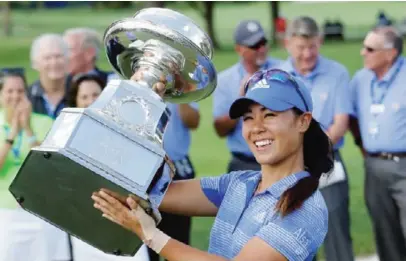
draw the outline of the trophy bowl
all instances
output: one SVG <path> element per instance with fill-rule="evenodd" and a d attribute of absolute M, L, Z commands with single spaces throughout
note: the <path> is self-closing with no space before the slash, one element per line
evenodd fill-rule
<path fill-rule="evenodd" d="M 106 253 L 133 257 L 143 242 L 134 234 L 102 217 L 100 211 L 94 208 L 91 196 L 93 192 L 105 188 L 124 196 L 131 194 L 138 196 L 141 200 L 140 205 L 159 223 L 162 218 L 158 209 L 176 170 L 163 148 L 164 132 L 171 114 L 166 103 L 187 103 L 199 101 L 209 96 L 216 89 L 217 80 L 216 71 L 212 62 L 213 49 L 210 39 L 205 32 L 189 18 L 177 12 L 168 9 L 148 8 L 137 12 L 134 16 L 114 22 L 105 30 L 104 39 L 108 61 L 121 79 L 110 81 L 96 101 L 87 108 L 67 108 L 63 109 L 40 146 L 32 148 L 9 188 L 10 191 L 22 208 L 36 215 L 55 226 Z M 160 96 L 151 88 L 159 81 L 165 84 L 164 93 Z M 134 73 L 143 76 L 134 79 Z"/>
<path fill-rule="evenodd" d="M 105 32 L 104 41 L 107 51 L 107 57 L 114 70 L 125 79 L 129 79 L 140 68 L 146 68 L 153 81 L 160 77 L 167 79 L 166 90 L 163 100 L 173 103 L 188 103 L 194 101 L 198 101 L 207 97 L 214 91 L 217 81 L 215 68 L 211 61 L 213 53 L 212 43 L 208 35 L 187 17 L 170 9 L 156 8 L 148 8 L 138 12 L 131 18 L 120 20 L 112 24 Z"/>

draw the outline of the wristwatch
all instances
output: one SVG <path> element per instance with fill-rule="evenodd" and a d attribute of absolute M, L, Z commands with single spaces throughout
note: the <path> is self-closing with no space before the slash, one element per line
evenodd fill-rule
<path fill-rule="evenodd" d="M 11 145 L 13 145 L 14 141 L 13 139 L 7 139 L 5 140 L 6 142 L 7 143 Z"/>

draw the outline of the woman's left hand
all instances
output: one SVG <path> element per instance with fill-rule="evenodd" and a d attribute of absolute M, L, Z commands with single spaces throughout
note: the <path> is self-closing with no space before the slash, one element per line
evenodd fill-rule
<path fill-rule="evenodd" d="M 119 225 L 135 233 L 142 240 L 146 240 L 145 230 L 156 229 L 156 224 L 152 217 L 148 216 L 142 208 L 138 204 L 135 198 L 131 196 L 127 197 L 126 202 L 127 204 L 123 203 L 123 199 L 118 199 L 114 197 L 112 193 L 108 193 L 104 190 L 99 190 L 101 191 L 93 193 L 92 198 L 94 201 L 94 207 L 98 209 L 103 212 L 102 216 Z"/>

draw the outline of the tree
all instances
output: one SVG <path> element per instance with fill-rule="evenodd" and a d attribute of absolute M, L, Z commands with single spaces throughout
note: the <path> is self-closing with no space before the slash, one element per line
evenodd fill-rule
<path fill-rule="evenodd" d="M 271 20 L 272 28 L 272 33 L 271 31 L 272 39 L 272 43 L 276 46 L 278 42 L 277 39 L 276 24 L 276 20 L 279 16 L 279 2 L 277 1 L 270 1 L 271 14 L 272 22 Z"/>
<path fill-rule="evenodd" d="M 214 7 L 216 2 L 214 1 L 205 1 L 199 2 L 192 1 L 188 2 L 193 9 L 200 12 L 206 23 L 206 29 L 208 34 L 211 39 L 214 48 L 216 49 L 220 49 L 220 47 L 219 43 L 215 34 L 214 17 Z"/>
<path fill-rule="evenodd" d="M 165 2 L 163 1 L 147 1 L 143 3 L 143 7 L 145 8 L 156 7 L 160 8 L 164 8 L 165 4 Z"/>
<path fill-rule="evenodd" d="M 11 11 L 10 2 L 6 1 L 2 3 L 3 17 L 3 24 L 4 28 L 3 28 L 5 37 L 6 36 L 11 36 L 12 32 L 11 13 Z"/>

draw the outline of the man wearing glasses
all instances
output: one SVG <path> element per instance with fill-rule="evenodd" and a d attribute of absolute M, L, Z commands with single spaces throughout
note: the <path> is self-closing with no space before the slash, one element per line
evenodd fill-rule
<path fill-rule="evenodd" d="M 279 59 L 274 59 L 268 56 L 267 38 L 261 25 L 258 21 L 252 20 L 244 20 L 239 23 L 234 34 L 235 50 L 241 60 L 229 68 L 219 73 L 217 87 L 213 95 L 213 105 L 214 127 L 219 137 L 227 137 L 227 144 L 232 156 L 231 160 L 228 165 L 228 172 L 239 170 L 257 170 L 261 168 L 250 151 L 241 134 L 242 128 L 242 123 L 241 119 L 234 120 L 229 118 L 228 114 L 230 106 L 235 100 L 241 96 L 244 83 L 247 81 L 250 76 L 260 69 L 267 69 L 275 67 L 281 63 Z"/>
<path fill-rule="evenodd" d="M 349 188 L 347 174 L 338 150 L 344 145 L 344 135 L 348 129 L 349 115 L 352 111 L 349 83 L 349 74 L 347 70 L 342 64 L 324 57 L 319 53 L 322 39 L 318 25 L 312 18 L 304 16 L 295 19 L 289 24 L 286 35 L 285 44 L 290 57 L 279 68 L 290 73 L 304 82 L 311 91 L 314 107 L 313 114 L 316 120 L 321 123 L 334 146 L 335 165 L 334 171 L 327 179 L 322 175 L 319 186 L 327 205 L 329 213 L 329 224 L 327 236 L 324 242 L 326 259 L 330 261 L 354 261 L 351 235 L 350 234 L 349 199 Z"/>
<path fill-rule="evenodd" d="M 367 34 L 361 52 L 364 62 L 364 67 L 355 74 L 350 84 L 355 117 L 351 119 L 351 129 L 356 143 L 361 149 L 365 162 L 365 197 L 367 208 L 372 220 L 376 241 L 378 255 L 380 260 L 386 260 L 397 261 L 406 260 L 406 112 L 406 61 L 402 56 L 403 46 L 403 39 L 392 27 L 384 26 L 375 29 Z"/>

